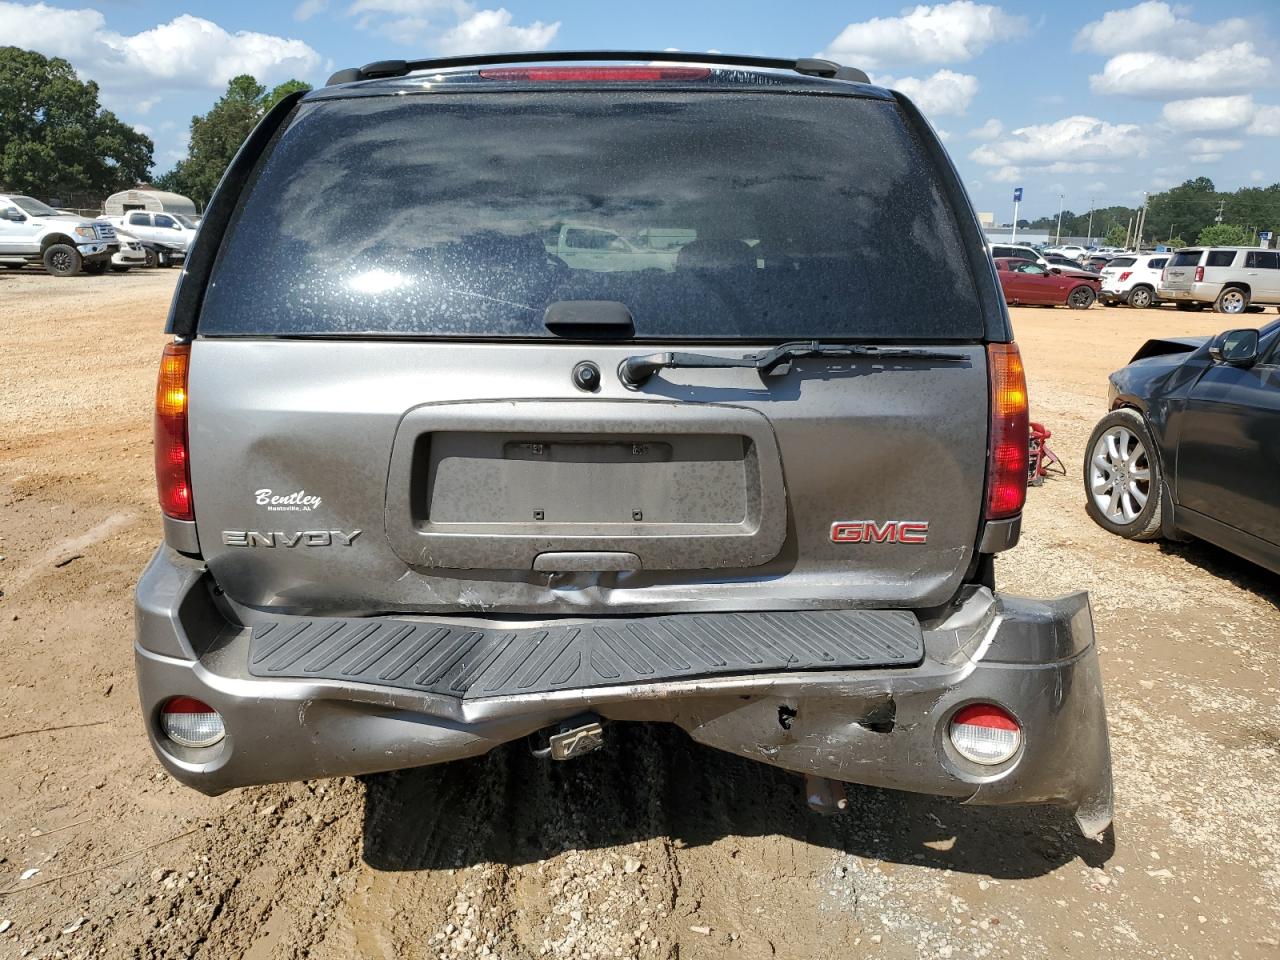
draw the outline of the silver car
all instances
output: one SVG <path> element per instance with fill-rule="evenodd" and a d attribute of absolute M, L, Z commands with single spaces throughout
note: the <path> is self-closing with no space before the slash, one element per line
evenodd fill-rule
<path fill-rule="evenodd" d="M 934 132 L 909 100 L 829 61 L 651 53 L 622 68 L 605 54 L 528 56 L 399 62 L 341 71 L 322 89 L 286 97 L 251 134 L 211 200 L 173 301 L 157 393 L 155 454 L 165 539 L 138 583 L 136 660 L 143 718 L 157 756 L 175 778 L 209 794 L 249 784 L 376 772 L 471 757 L 528 737 L 548 760 L 570 760 L 603 745 L 615 723 L 670 722 L 701 743 L 808 776 L 816 807 L 837 807 L 841 781 L 947 796 L 978 804 L 1062 804 L 1093 837 L 1112 821 L 1111 771 L 1103 695 L 1087 594 L 1037 601 L 998 593 L 993 558 L 1018 542 L 1028 471 L 1028 392 L 1000 289 L 963 187 Z M 584 224 L 617 237 L 670 237 L 670 270 L 565 261 L 550 243 L 564 224 Z"/>
<path fill-rule="evenodd" d="M 1266 305 L 1280 305 L 1280 251 L 1249 247 L 1197 247 L 1177 251 L 1171 256 L 1158 285 L 1157 294 L 1160 299 L 1173 301 L 1180 310 L 1204 309 L 1210 306 L 1217 312 L 1229 314 L 1243 314 L 1251 304 Z"/>

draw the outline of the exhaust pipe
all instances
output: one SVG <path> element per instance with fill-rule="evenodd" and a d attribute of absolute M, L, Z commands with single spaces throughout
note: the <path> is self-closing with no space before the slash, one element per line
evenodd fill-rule
<path fill-rule="evenodd" d="M 811 810 L 823 815 L 831 815 L 845 811 L 849 805 L 843 784 L 837 781 L 807 773 L 804 777 L 804 790 L 807 803 Z"/>

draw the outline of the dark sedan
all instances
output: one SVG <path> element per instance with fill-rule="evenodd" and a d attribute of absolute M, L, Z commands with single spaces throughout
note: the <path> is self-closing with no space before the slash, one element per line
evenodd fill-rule
<path fill-rule="evenodd" d="M 1280 574 L 1280 320 L 1259 329 L 1237 329 L 1212 337 L 1172 338 L 1147 341 L 1128 365 L 1110 376 L 1110 412 L 1099 422 L 1088 442 L 1083 470 L 1087 511 L 1100 527 L 1134 540 L 1202 538 Z"/>

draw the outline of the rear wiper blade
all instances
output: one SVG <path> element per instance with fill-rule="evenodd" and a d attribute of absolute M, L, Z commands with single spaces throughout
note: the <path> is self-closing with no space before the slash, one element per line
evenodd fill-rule
<path fill-rule="evenodd" d="M 666 368 L 754 368 L 764 375 L 772 374 L 793 360 L 808 357 L 854 357 L 872 359 L 927 359 L 949 361 L 964 361 L 965 355 L 919 348 L 860 345 L 826 344 L 814 340 L 786 342 L 764 352 L 736 357 L 721 357 L 694 353 L 668 352 L 626 358 L 619 367 L 619 375 L 625 386 L 634 387 L 641 385 L 659 370 Z"/>

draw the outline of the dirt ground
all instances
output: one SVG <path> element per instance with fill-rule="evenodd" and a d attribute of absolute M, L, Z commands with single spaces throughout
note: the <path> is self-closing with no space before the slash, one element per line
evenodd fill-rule
<path fill-rule="evenodd" d="M 1084 441 L 1105 404 L 1106 377 L 1149 335 L 1215 332 L 1219 317 L 1168 311 L 1016 309 L 1015 325 L 1029 371 L 1034 417 L 1049 424 L 1070 476 L 1031 492 L 1022 543 L 997 564 L 1002 590 L 1045 596 L 1086 588 L 1092 594 L 1108 697 L 1117 792 L 1115 840 L 1100 845 L 1079 839 L 1069 818 L 1054 811 L 977 809 L 929 798 L 851 787 L 851 812 L 825 820 L 806 811 L 796 777 L 693 745 L 678 729 L 620 728 L 604 751 L 570 764 L 544 764 L 517 745 L 474 761 L 383 776 L 249 789 L 207 799 L 171 781 L 152 757 L 139 721 L 132 670 L 131 586 L 160 538 L 152 481 L 150 408 L 163 322 L 176 270 L 64 280 L 0 271 L 0 851 L 0 957 L 190 958 L 540 956 L 593 958 L 1042 957 L 1280 957 L 1280 580 L 1207 545 L 1134 544 L 1103 534 L 1084 515 L 1079 474 Z"/>

